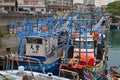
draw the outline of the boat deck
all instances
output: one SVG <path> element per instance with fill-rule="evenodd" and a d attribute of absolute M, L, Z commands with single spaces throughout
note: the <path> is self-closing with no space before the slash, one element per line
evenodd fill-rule
<path fill-rule="evenodd" d="M 46 79 L 53 80 L 70 80 L 65 78 L 52 75 L 52 73 L 45 74 L 41 73 L 28 71 L 24 71 L 23 73 L 19 73 L 18 70 L 10 70 L 8 71 L 0 71 L 1 75 L 0 73 L 0 80 L 5 80 L 3 79 L 7 80 L 5 79 L 10 80 L 24 80 L 22 79 L 29 80 L 48 80 Z"/>

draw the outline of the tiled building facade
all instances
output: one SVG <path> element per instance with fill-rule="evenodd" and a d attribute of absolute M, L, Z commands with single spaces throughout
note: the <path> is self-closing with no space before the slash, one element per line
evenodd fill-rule
<path fill-rule="evenodd" d="M 84 0 L 84 4 L 86 5 L 90 4 L 95 5 L 95 0 Z"/>

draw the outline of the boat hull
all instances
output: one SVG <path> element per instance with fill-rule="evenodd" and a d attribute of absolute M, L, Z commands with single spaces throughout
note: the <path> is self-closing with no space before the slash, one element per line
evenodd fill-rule
<path fill-rule="evenodd" d="M 100 80 L 104 79 L 107 80 L 105 72 L 106 68 L 106 62 L 104 61 L 103 60 L 98 68 L 98 66 L 96 67 L 92 66 L 80 65 L 70 65 L 62 64 L 60 67 L 60 69 L 63 69 L 71 71 L 78 73 L 79 79 L 86 80 Z M 67 76 L 67 78 L 71 78 L 71 77 L 67 75 L 72 75 L 70 74 L 72 73 L 64 72 L 65 74 L 65 78 Z"/>
<path fill-rule="evenodd" d="M 17 66 L 24 66 L 25 68 L 25 70 L 39 72 L 43 72 L 41 73 L 45 72 L 46 73 L 51 72 L 55 75 L 59 74 L 58 73 L 58 72 L 57 68 L 58 70 L 61 60 L 60 58 L 50 63 L 46 64 L 38 62 L 31 60 L 32 61 L 26 60 L 15 59 L 5 58 L 0 58 L 0 65 L 1 69 L 5 70 L 16 69 L 19 67 Z M 57 73 L 56 72 L 57 69 Z"/>
<path fill-rule="evenodd" d="M 44 69 L 45 73 L 52 72 L 53 72 L 58 69 L 59 65 L 60 65 L 61 59 L 59 59 L 55 61 L 48 64 L 42 64 L 41 67 L 39 63 L 31 63 L 31 67 L 30 69 L 29 64 L 27 62 L 23 62 L 19 61 L 19 63 L 18 61 L 19 65 L 24 65 L 25 69 L 27 70 L 31 70 L 32 67 L 33 72 L 34 71 L 39 72 L 43 72 L 42 69 Z"/>

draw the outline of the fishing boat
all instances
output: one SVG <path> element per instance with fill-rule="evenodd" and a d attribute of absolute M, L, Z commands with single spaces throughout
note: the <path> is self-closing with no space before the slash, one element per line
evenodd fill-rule
<path fill-rule="evenodd" d="M 11 67 L 11 60 L 14 60 L 14 65 L 17 64 L 19 64 L 19 66 L 24 64 L 25 69 L 27 70 L 31 70 L 31 69 L 38 72 L 45 72 L 43 73 L 54 72 L 54 70 L 56 75 L 58 73 L 55 70 L 57 70 L 60 64 L 61 60 L 61 56 L 63 52 L 64 48 L 65 41 L 59 42 L 63 39 L 58 37 L 60 32 L 58 34 L 58 31 L 54 31 L 54 27 L 50 27 L 53 26 L 57 27 L 54 25 L 54 23 L 57 24 L 57 22 L 51 23 L 54 21 L 39 21 L 35 22 L 30 20 L 31 21 L 26 22 L 24 21 L 23 20 L 21 24 L 17 24 L 16 27 L 16 31 L 19 38 L 19 51 L 17 54 L 16 52 L 8 55 L 7 59 L 8 59 L 10 63 L 9 64 L 9 70 Z M 4 69 L 7 64 L 5 62 L 4 63 L 1 57 L 2 65 Z M 31 58 L 34 58 L 39 60 L 40 61 L 31 60 Z M 31 65 L 31 68 L 28 66 Z M 59 24 L 61 23 L 59 22 L 58 22 Z M 10 50 L 9 51 L 10 53 Z"/>
<path fill-rule="evenodd" d="M 14 71 L 10 71 L 4 72 L 6 71 L 0 71 L 0 80 L 49 80 L 47 79 L 52 80 L 71 80 L 66 78 L 56 76 L 51 73 L 46 74 L 35 72 L 26 71 L 22 72 L 23 71 L 12 70 Z M 20 67 L 21 67 L 21 66 L 20 65 Z"/>
<path fill-rule="evenodd" d="M 49 80 L 47 79 L 52 80 L 71 80 L 66 78 L 56 76 L 51 73 L 50 72 L 46 74 L 44 73 L 36 72 L 32 70 L 32 65 L 29 65 L 29 66 L 31 69 L 31 71 L 25 69 L 24 65 L 24 63 L 22 67 L 22 64 L 20 67 L 18 63 L 17 67 L 18 65 L 18 69 L 15 68 L 15 65 L 13 65 L 14 63 L 14 60 L 13 58 L 11 62 L 12 64 L 13 62 L 12 66 L 11 64 L 11 69 L 7 68 L 8 67 L 10 62 L 9 61 L 8 59 L 7 61 L 3 60 L 5 61 L 7 65 L 5 69 L 4 67 L 5 70 L 0 70 L 0 80 Z M 37 62 L 38 61 L 40 61 L 34 58 L 31 58 L 31 60 L 33 60 Z M 0 57 L 3 58 L 5 59 L 5 57 Z M 33 64 L 31 63 L 29 62 L 29 64 Z M 19 64 L 19 61 L 18 62 Z"/>
<path fill-rule="evenodd" d="M 62 76 L 72 79 L 78 80 L 82 79 L 83 80 L 103 80 L 103 79 L 107 80 L 106 74 L 105 74 L 107 62 L 106 57 L 107 59 L 107 48 L 106 50 L 104 41 L 105 37 L 105 34 L 101 33 L 101 31 L 96 31 L 92 30 L 93 33 L 91 34 L 89 27 L 88 23 L 87 21 L 91 22 L 90 21 L 89 19 L 76 19 L 76 21 L 80 21 L 83 22 L 84 25 L 81 27 L 79 27 L 79 31 L 70 32 L 73 30 L 72 29 L 72 24 L 69 30 L 71 31 L 67 34 L 71 34 L 68 36 L 68 40 L 66 50 L 66 55 L 64 59 L 63 58 L 63 63 L 61 63 L 60 68 L 59 75 Z M 101 25 L 100 23 L 99 27 Z M 73 21 L 74 23 L 74 20 Z"/>
<path fill-rule="evenodd" d="M 110 75 L 113 80 L 115 79 L 119 80 L 117 79 L 120 79 L 120 65 L 118 66 L 111 66 L 109 70 Z"/>

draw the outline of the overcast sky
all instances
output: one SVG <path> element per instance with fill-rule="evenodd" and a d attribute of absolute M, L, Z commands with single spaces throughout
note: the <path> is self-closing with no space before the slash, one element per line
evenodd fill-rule
<path fill-rule="evenodd" d="M 95 5 L 98 6 L 102 5 L 106 5 L 110 2 L 115 1 L 116 0 L 95 0 Z M 74 0 L 74 3 L 83 3 L 83 0 Z"/>

